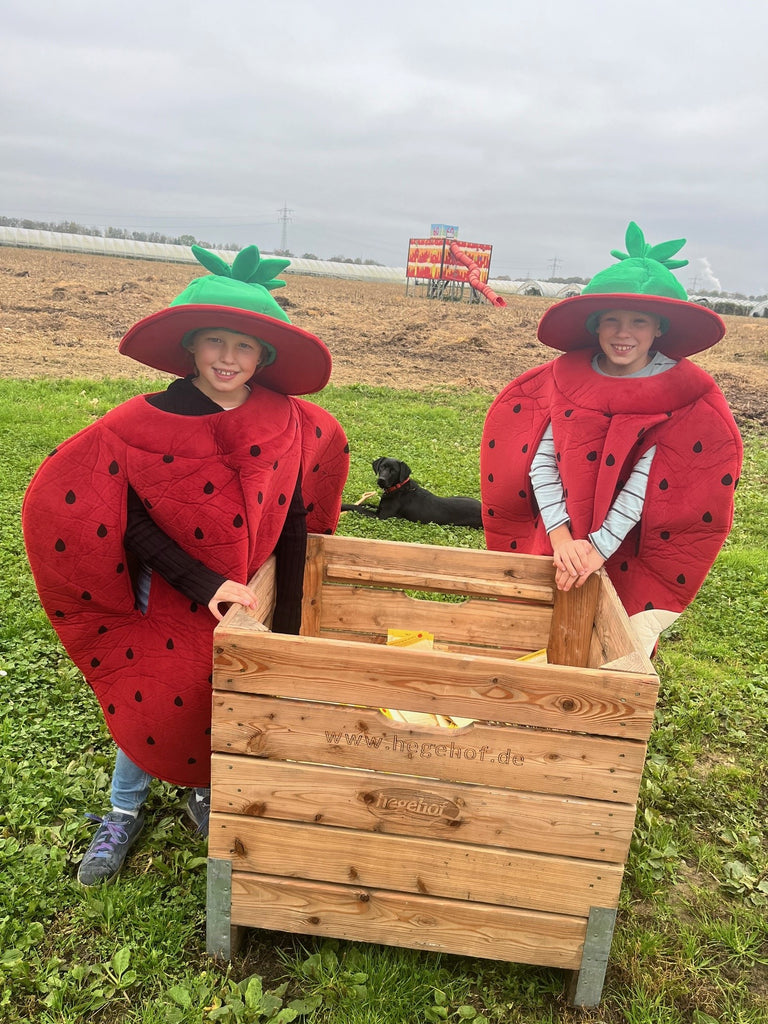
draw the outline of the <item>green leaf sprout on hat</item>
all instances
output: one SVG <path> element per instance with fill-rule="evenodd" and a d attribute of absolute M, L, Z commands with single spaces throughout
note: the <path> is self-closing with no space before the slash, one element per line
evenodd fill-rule
<path fill-rule="evenodd" d="M 250 245 L 238 253 L 231 266 L 216 253 L 197 245 L 192 245 L 191 249 L 197 261 L 210 272 L 215 275 L 229 278 L 246 284 L 259 285 L 270 291 L 285 286 L 286 282 L 275 277 L 290 265 L 290 260 L 278 258 L 263 259 L 257 246 Z"/>
<path fill-rule="evenodd" d="M 643 232 L 633 220 L 628 226 L 625 237 L 626 253 L 616 250 L 611 250 L 611 255 L 620 260 L 635 258 L 653 259 L 671 271 L 688 265 L 689 260 L 673 260 L 669 258 L 674 255 L 685 245 L 686 239 L 674 239 L 652 246 L 646 242 Z"/>

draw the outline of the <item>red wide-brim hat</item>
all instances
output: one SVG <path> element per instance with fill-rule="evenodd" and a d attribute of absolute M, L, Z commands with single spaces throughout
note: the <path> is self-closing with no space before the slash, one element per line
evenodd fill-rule
<path fill-rule="evenodd" d="M 651 313 L 664 318 L 669 323 L 666 331 L 654 341 L 654 348 L 675 360 L 706 350 L 721 340 L 727 330 L 723 321 L 714 311 L 690 301 L 662 296 L 623 292 L 584 294 L 566 299 L 554 305 L 545 312 L 538 325 L 538 339 L 548 346 L 563 351 L 593 347 L 597 346 L 597 338 L 587 325 L 590 317 L 602 311 L 623 310 Z"/>
<path fill-rule="evenodd" d="M 285 321 L 247 310 L 225 305 L 185 304 L 163 309 L 139 321 L 125 335 L 119 345 L 120 352 L 152 368 L 183 377 L 195 371 L 192 356 L 181 344 L 186 335 L 199 329 L 216 327 L 248 335 L 265 342 L 275 350 L 277 356 L 272 363 L 260 369 L 252 379 L 260 385 L 281 393 L 295 395 L 311 394 L 322 390 L 329 381 L 332 364 L 331 354 L 323 342 L 314 335 Z"/>

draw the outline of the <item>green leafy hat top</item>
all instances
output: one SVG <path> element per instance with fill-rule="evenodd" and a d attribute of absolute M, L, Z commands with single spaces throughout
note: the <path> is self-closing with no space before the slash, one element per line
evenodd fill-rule
<path fill-rule="evenodd" d="M 185 340 L 195 331 L 205 328 L 222 328 L 255 337 L 266 347 L 269 357 L 257 374 L 258 384 L 286 394 L 307 394 L 322 390 L 331 375 L 331 355 L 319 338 L 291 324 L 287 315 L 272 295 L 272 291 L 286 284 L 276 277 L 291 263 L 288 259 L 263 258 L 254 244 L 238 253 L 231 265 L 214 252 L 193 244 L 192 253 L 209 273 L 195 279 L 164 309 L 141 320 L 126 333 L 119 346 L 119 352 L 155 369 L 183 376 L 194 371 L 193 359 L 185 347 Z"/>
<path fill-rule="evenodd" d="M 675 360 L 701 351 L 717 343 L 725 333 L 725 323 L 712 311 L 689 301 L 686 290 L 671 271 L 689 264 L 687 260 L 673 259 L 685 243 L 686 239 L 675 239 L 651 246 L 636 223 L 630 222 L 625 236 L 626 252 L 611 250 L 618 262 L 596 274 L 578 296 L 558 302 L 546 312 L 539 323 L 538 337 L 545 345 L 565 351 L 593 346 L 600 313 L 614 308 L 654 313 L 661 318 L 662 334 L 655 342 L 655 347 Z"/>

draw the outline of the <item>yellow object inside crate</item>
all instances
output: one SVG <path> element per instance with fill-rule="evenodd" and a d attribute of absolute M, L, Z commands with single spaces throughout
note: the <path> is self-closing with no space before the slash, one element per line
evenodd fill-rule
<path fill-rule="evenodd" d="M 459 728 L 471 724 L 475 720 L 422 712 L 404 711 L 382 708 L 382 713 L 392 720 L 413 725 L 439 726 L 449 728 Z M 390 628 L 387 632 L 387 646 L 392 646 L 424 650 L 439 649 L 440 644 L 434 645 L 434 634 L 424 631 L 394 629 Z M 546 648 L 520 656 L 517 660 L 540 663 L 546 663 L 547 659 Z"/>

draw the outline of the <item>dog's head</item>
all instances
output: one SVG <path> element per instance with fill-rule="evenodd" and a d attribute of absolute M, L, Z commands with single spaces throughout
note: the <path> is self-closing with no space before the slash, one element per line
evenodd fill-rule
<path fill-rule="evenodd" d="M 372 463 L 372 467 L 377 476 L 377 485 L 381 488 L 385 490 L 405 481 L 410 477 L 411 471 L 409 466 L 405 462 L 391 458 L 377 458 Z"/>

